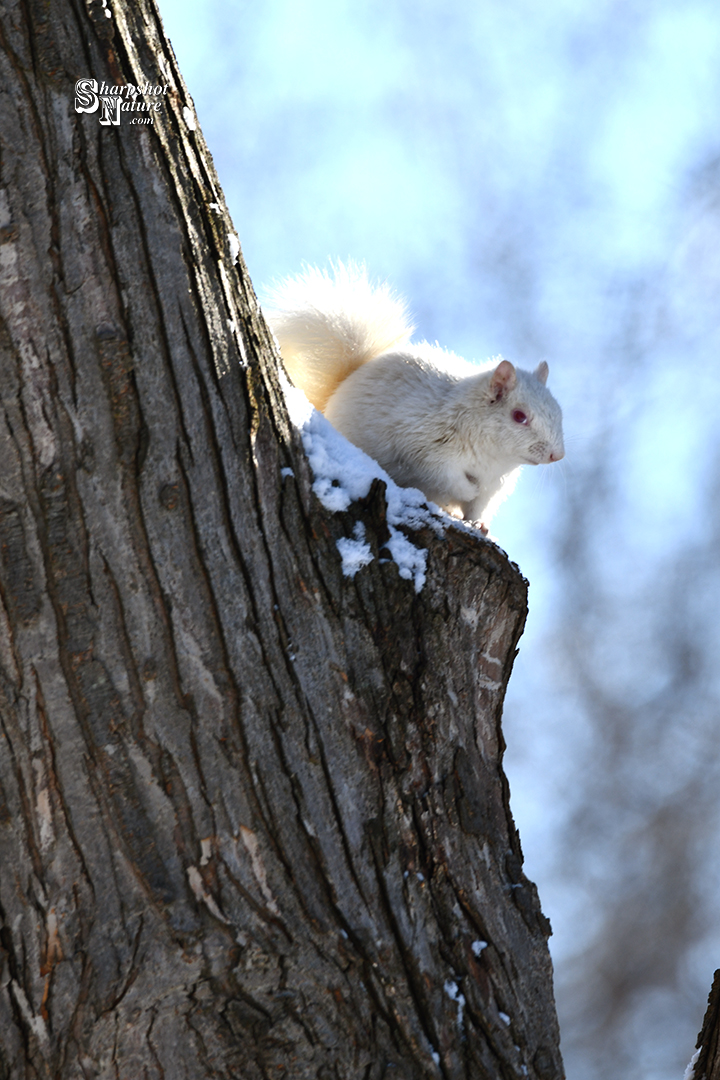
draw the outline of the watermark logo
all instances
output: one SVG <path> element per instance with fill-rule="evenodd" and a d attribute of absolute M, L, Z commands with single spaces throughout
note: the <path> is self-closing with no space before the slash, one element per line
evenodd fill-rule
<path fill-rule="evenodd" d="M 75 112 L 80 113 L 99 113 L 98 119 L 101 126 L 119 126 L 123 115 L 129 123 L 150 125 L 154 124 L 153 115 L 161 109 L 164 97 L 169 89 L 169 85 L 147 83 L 138 85 L 126 84 L 120 85 L 101 83 L 91 77 L 77 80 L 75 87 Z"/>

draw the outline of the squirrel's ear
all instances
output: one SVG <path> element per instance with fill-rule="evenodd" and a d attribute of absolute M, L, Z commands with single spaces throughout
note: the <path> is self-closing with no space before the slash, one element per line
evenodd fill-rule
<path fill-rule="evenodd" d="M 536 369 L 534 373 L 536 378 L 538 378 L 541 383 L 546 384 L 549 372 L 549 368 L 546 361 L 542 361 Z"/>
<path fill-rule="evenodd" d="M 490 384 L 490 391 L 491 401 L 495 402 L 499 400 L 516 385 L 517 379 L 514 366 L 508 360 L 502 360 L 492 374 Z"/>

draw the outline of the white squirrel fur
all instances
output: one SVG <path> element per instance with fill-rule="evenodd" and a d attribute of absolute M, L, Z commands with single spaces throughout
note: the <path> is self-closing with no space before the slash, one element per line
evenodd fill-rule
<path fill-rule="evenodd" d="M 346 438 L 374 458 L 400 486 L 419 488 L 429 500 L 464 518 L 488 523 L 496 507 L 512 489 L 521 464 L 551 463 L 564 457 L 561 408 L 545 385 L 549 367 L 543 361 L 533 373 L 516 368 L 499 357 L 483 366 L 468 363 L 437 345 L 409 342 L 412 331 L 405 305 L 386 285 L 372 285 L 363 266 L 335 264 L 332 273 L 311 267 L 273 289 L 265 314 L 276 337 L 289 378 Z"/>

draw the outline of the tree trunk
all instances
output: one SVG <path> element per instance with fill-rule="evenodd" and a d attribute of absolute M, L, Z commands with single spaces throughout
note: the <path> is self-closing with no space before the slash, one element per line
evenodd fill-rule
<path fill-rule="evenodd" d="M 716 969 L 701 1030 L 698 1036 L 695 1053 L 686 1072 L 686 1080 L 720 1080 L 720 971 Z"/>
<path fill-rule="evenodd" d="M 544 916 L 525 876 L 502 768 L 501 706 L 525 612 L 526 583 L 492 542 L 458 529 L 415 531 L 412 542 L 428 551 L 427 582 L 419 593 L 380 557 L 351 579 L 343 575 L 336 543 L 361 516 L 376 556 L 387 537 L 382 483 L 346 513 L 330 514 L 317 501 L 297 433 L 288 426 L 272 345 L 240 259 L 218 182 L 152 2 L 113 3 L 111 20 L 98 0 L 28 0 L 2 7 L 0 126 L 0 679 L 0 1076 L 14 1078 L 421 1078 L 562 1078 Z M 74 110 L 75 80 L 167 85 L 151 125 L 106 125 Z"/>

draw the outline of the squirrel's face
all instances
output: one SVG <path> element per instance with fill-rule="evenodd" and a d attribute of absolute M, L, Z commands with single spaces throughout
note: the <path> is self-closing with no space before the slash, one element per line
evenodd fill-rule
<path fill-rule="evenodd" d="M 564 455 L 561 408 L 545 385 L 549 367 L 543 361 L 533 373 L 515 368 L 509 361 L 502 360 L 491 374 L 486 401 L 486 408 L 499 445 L 516 464 L 548 464 L 562 459 Z"/>

